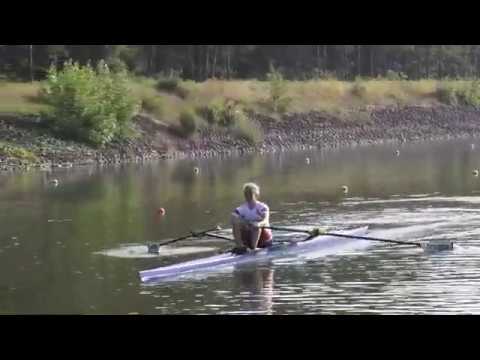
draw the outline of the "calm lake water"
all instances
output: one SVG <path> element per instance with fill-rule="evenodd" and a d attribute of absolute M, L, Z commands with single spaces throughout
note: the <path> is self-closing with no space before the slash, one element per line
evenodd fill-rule
<path fill-rule="evenodd" d="M 480 178 L 472 176 L 472 169 L 480 169 L 480 143 L 473 149 L 474 140 L 441 142 L 404 146 L 397 157 L 392 146 L 251 156 L 224 160 L 170 161 L 144 165 L 128 165 L 109 169 L 83 168 L 0 176 L 0 314 L 480 314 Z M 375 243 L 326 257 L 292 258 L 222 270 L 199 277 L 147 285 L 140 284 L 138 271 L 206 256 L 229 248 L 229 243 L 207 240 L 193 240 L 166 248 L 159 257 L 148 256 L 144 245 L 185 235 L 190 230 L 202 230 L 221 224 L 227 228 L 231 210 L 242 201 L 241 186 L 248 181 L 254 181 L 262 185 L 262 197 L 272 208 L 272 224 L 305 227 L 322 226 L 337 230 L 369 225 L 371 236 L 410 241 L 433 239 L 454 239 L 458 244 L 453 252 L 426 254 L 420 249 Z M 155 215 L 159 206 L 167 209 L 167 216 L 160 218 Z M 348 195 L 341 194 L 343 184 L 351 188 Z M 61 182 L 56 188 L 48 183 L 54 178 Z M 202 169 L 197 176 L 193 171 L 195 165 Z"/>

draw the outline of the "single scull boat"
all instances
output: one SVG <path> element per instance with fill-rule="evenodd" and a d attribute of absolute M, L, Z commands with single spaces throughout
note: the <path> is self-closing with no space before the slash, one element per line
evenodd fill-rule
<path fill-rule="evenodd" d="M 301 254 L 306 253 L 313 252 L 341 247 L 356 242 L 362 242 L 362 240 L 352 238 L 348 239 L 326 235 L 321 236 L 305 241 L 278 244 L 266 249 L 240 255 L 229 253 L 210 257 L 146 271 L 140 272 L 141 281 L 145 283 L 205 271 L 213 270 L 236 265 L 265 260 L 277 257 Z M 366 235 L 368 231 L 368 226 L 348 231 L 339 232 L 339 234 L 354 236 L 362 236 Z"/>

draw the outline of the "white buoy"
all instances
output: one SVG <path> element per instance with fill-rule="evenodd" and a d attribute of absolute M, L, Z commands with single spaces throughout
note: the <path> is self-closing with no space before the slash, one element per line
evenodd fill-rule
<path fill-rule="evenodd" d="M 349 187 L 347 186 L 342 186 L 342 190 L 344 194 L 348 194 L 349 192 Z"/>
<path fill-rule="evenodd" d="M 400 155 L 400 151 L 398 150 L 396 150 L 395 154 L 398 158 Z"/>
<path fill-rule="evenodd" d="M 472 172 L 475 177 L 478 177 L 480 174 L 479 170 L 475 170 Z"/>
<path fill-rule="evenodd" d="M 306 160 L 306 164 L 310 164 L 311 162 L 310 158 L 307 157 Z"/>
<path fill-rule="evenodd" d="M 200 173 L 200 169 L 198 167 L 194 167 L 194 172 L 195 174 L 199 174 Z"/>
<path fill-rule="evenodd" d="M 471 144 L 471 149 L 474 150 L 475 148 L 475 144 Z"/>
<path fill-rule="evenodd" d="M 50 181 L 50 184 L 54 185 L 52 186 L 57 186 L 59 185 L 59 181 L 56 179 L 54 179 Z"/>

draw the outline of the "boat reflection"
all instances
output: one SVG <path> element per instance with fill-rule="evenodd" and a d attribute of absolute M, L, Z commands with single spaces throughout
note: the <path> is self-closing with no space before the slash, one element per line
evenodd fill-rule
<path fill-rule="evenodd" d="M 254 269 L 249 268 L 244 270 L 236 269 L 233 273 L 233 286 L 236 291 L 244 294 L 242 313 L 273 315 L 274 279 L 274 269 L 267 267 L 259 267 Z"/>

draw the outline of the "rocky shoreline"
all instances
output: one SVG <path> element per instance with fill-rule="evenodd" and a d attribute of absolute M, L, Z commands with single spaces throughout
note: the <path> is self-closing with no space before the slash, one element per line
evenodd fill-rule
<path fill-rule="evenodd" d="M 204 128 L 192 139 L 185 139 L 175 136 L 166 125 L 156 121 L 145 115 L 137 115 L 135 126 L 139 136 L 132 140 L 115 143 L 103 149 L 96 149 L 74 141 L 63 140 L 56 137 L 43 125 L 40 119 L 5 115 L 0 117 L 0 142 L 20 147 L 34 154 L 39 160 L 32 162 L 0 154 L 0 172 L 8 172 L 35 168 L 48 169 L 59 167 L 72 167 L 86 165 L 106 165 L 162 159 L 193 158 L 202 158 L 259 152 L 264 153 L 319 148 L 335 148 L 356 145 L 370 145 L 388 142 L 402 143 L 443 139 L 477 137 L 480 133 L 480 109 L 448 106 L 420 107 L 372 107 L 365 109 L 352 111 L 348 119 L 321 112 L 286 115 L 280 120 L 257 114 L 251 114 L 251 119 L 264 135 L 264 141 L 253 147 L 244 140 L 238 139 L 225 129 Z"/>

